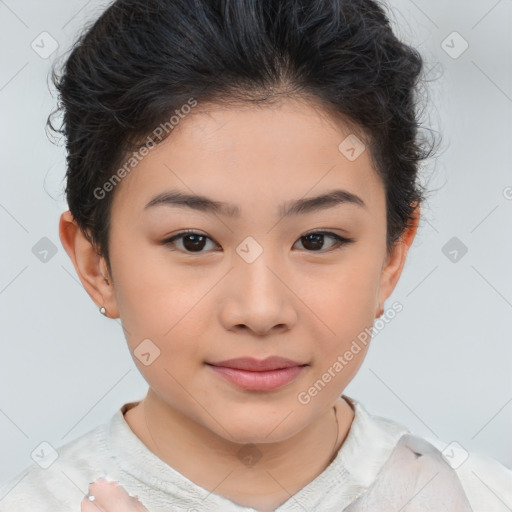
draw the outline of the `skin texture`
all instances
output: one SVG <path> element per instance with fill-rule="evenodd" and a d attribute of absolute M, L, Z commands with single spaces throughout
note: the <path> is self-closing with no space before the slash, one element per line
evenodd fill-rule
<path fill-rule="evenodd" d="M 306 391 L 344 354 L 358 334 L 371 327 L 396 285 L 418 227 L 419 213 L 391 254 L 386 253 L 386 218 L 384 186 L 373 168 L 368 149 L 352 162 L 337 147 L 353 130 L 327 116 L 317 105 L 288 98 L 271 107 L 200 105 L 175 128 L 170 137 L 156 147 L 116 187 L 113 205 L 110 244 L 112 276 L 67 211 L 60 216 L 60 237 L 87 292 L 98 306 L 105 306 L 109 317 L 120 317 L 131 354 L 147 338 L 160 350 L 160 355 L 147 367 L 134 355 L 134 361 L 150 386 L 146 398 L 124 415 L 132 430 L 158 457 L 197 484 L 244 505 L 271 511 L 321 473 L 344 441 L 353 419 L 353 410 L 340 395 L 357 372 L 368 349 L 364 348 L 306 405 L 297 400 L 298 393 Z M 263 357 L 281 355 L 308 365 L 295 380 L 271 392 L 243 391 L 218 376 L 204 363 L 244 356 Z M 239 219 L 166 205 L 143 209 L 155 195 L 171 188 L 238 205 L 241 211 Z M 340 188 L 360 196 L 366 207 L 345 204 L 312 213 L 282 218 L 277 207 L 285 202 L 318 195 Z M 207 236 L 202 252 L 190 252 L 190 239 L 179 239 L 167 246 L 161 242 L 188 228 Z M 251 263 L 246 262 L 235 250 L 250 235 L 264 251 Z M 356 240 L 337 249 L 335 240 L 327 236 L 316 245 L 303 237 L 313 230 L 327 231 Z M 262 456 L 250 467 L 242 462 L 237 451 L 251 442 Z M 332 405 L 336 405 L 339 428 L 337 433 Z"/>
<path fill-rule="evenodd" d="M 100 479 L 89 485 L 89 496 L 93 496 L 95 500 L 91 501 L 88 496 L 84 498 L 81 505 L 81 512 L 148 512 L 136 497 L 131 497 L 118 483 Z"/>

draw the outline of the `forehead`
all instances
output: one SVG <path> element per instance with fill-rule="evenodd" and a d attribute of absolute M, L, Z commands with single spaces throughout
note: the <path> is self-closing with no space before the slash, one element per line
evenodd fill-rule
<path fill-rule="evenodd" d="M 264 203 L 277 205 L 287 201 L 307 196 L 315 196 L 335 188 L 341 188 L 364 198 L 364 202 L 370 204 L 383 199 L 383 186 L 373 167 L 369 149 L 364 146 L 360 133 L 356 134 L 347 124 L 334 120 L 316 105 L 302 101 L 285 100 L 273 105 L 257 106 L 221 107 L 217 105 L 198 107 L 190 114 L 183 116 L 167 138 L 151 150 L 123 180 L 117 187 L 114 203 L 121 209 L 126 202 L 140 211 L 157 194 L 169 190 L 179 190 L 187 194 L 202 195 L 240 206 L 241 215 Z"/>

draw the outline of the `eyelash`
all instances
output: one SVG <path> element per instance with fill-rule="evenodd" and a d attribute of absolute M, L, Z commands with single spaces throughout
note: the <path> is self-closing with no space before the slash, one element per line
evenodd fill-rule
<path fill-rule="evenodd" d="M 355 240 L 351 238 L 347 238 L 328 231 L 313 231 L 301 236 L 299 240 L 311 235 L 323 235 L 334 239 L 336 243 L 330 249 L 314 251 L 315 250 L 306 250 L 306 252 L 315 253 L 325 253 L 340 249 L 344 246 L 355 242 Z M 202 233 L 191 230 L 185 230 L 161 242 L 164 245 L 173 245 L 174 241 L 181 238 L 181 239 L 187 236 L 194 235 L 205 237 L 213 242 L 211 238 Z M 187 254 L 194 255 L 199 255 L 209 251 L 189 251 L 178 249 L 176 249 Z"/>

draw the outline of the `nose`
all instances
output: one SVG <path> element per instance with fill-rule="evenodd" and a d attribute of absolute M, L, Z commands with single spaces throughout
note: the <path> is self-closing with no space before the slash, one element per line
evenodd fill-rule
<path fill-rule="evenodd" d="M 235 259 L 235 268 L 227 275 L 227 288 L 224 295 L 225 299 L 221 303 L 220 318 L 225 330 L 248 330 L 258 336 L 266 336 L 273 330 L 284 332 L 292 328 L 298 320 L 296 308 L 297 299 L 286 280 L 290 281 L 289 272 L 285 271 L 277 264 L 276 259 L 271 256 L 269 251 L 265 251 L 254 261 L 250 263 L 241 258 Z"/>

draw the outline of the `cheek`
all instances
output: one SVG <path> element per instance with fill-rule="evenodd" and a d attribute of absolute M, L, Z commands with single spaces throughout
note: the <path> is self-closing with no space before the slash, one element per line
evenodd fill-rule
<path fill-rule="evenodd" d="M 349 351 L 353 352 L 347 356 L 351 361 L 348 368 L 344 368 L 344 374 L 354 375 L 362 362 L 370 341 L 370 328 L 374 325 L 377 295 L 379 287 L 380 265 L 376 258 L 355 254 L 349 259 L 335 271 L 331 270 L 328 275 L 321 279 L 317 276 L 311 277 L 310 290 L 306 303 L 322 322 L 315 322 L 316 328 L 322 330 L 311 334 L 312 338 L 318 340 L 323 346 L 318 355 L 321 367 L 329 367 L 339 356 Z M 318 332 L 324 333 L 319 339 Z"/>
<path fill-rule="evenodd" d="M 359 324 L 365 325 L 374 319 L 377 291 L 379 287 L 379 262 L 375 259 L 356 252 L 339 265 L 322 270 L 322 275 L 318 272 L 309 275 L 305 291 L 308 305 L 314 305 L 314 311 L 321 317 L 325 316 L 333 324 L 333 328 L 337 333 L 342 327 Z"/>
<path fill-rule="evenodd" d="M 194 279 L 185 272 L 177 272 L 169 263 L 158 258 L 149 261 L 150 252 L 137 251 L 113 259 L 116 271 L 116 299 L 129 347 L 133 353 L 143 340 L 149 339 L 160 351 L 160 361 L 174 365 L 176 361 L 194 361 L 194 357 L 186 357 L 199 342 L 201 333 L 205 331 L 208 317 L 212 315 L 212 311 L 206 311 L 209 302 L 205 298 L 216 281 L 212 275 Z M 147 372 L 147 368 L 140 367 L 141 371 Z"/>
<path fill-rule="evenodd" d="M 176 309 L 168 303 L 169 298 L 177 295 L 177 291 L 181 289 L 180 276 L 175 273 L 171 282 L 171 267 L 161 257 L 161 250 L 151 246 L 145 241 L 130 237 L 128 233 L 122 233 L 112 237 L 111 252 L 112 265 L 115 270 L 116 298 L 121 318 L 126 325 L 134 329 L 138 326 L 150 329 L 152 334 L 161 334 L 169 329 L 173 314 Z"/>

